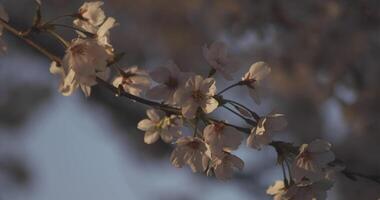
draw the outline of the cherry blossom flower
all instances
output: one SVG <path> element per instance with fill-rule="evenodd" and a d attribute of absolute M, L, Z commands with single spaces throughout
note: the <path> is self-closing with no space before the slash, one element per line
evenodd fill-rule
<path fill-rule="evenodd" d="M 305 144 L 301 145 L 299 154 L 296 157 L 292 166 L 293 177 L 296 181 L 300 181 L 306 179 L 313 182 L 320 180 L 325 178 L 326 174 L 326 169 L 329 163 L 335 160 L 335 156 L 331 150 L 331 144 L 325 141 L 319 139 L 314 141 L 309 144 Z"/>
<path fill-rule="evenodd" d="M 203 134 L 205 141 L 210 147 L 211 151 L 215 153 L 216 152 L 226 151 L 230 152 L 237 149 L 241 143 L 243 137 L 242 133 L 238 131 L 234 128 L 229 126 L 227 126 L 222 123 L 213 123 L 207 126 L 206 126 L 203 132 Z"/>
<path fill-rule="evenodd" d="M 211 164 L 210 165 L 211 167 L 209 171 L 208 170 L 208 175 L 212 174 L 211 173 L 211 169 L 213 170 L 212 171 L 218 179 L 223 180 L 227 180 L 231 178 L 232 178 L 235 169 L 242 171 L 240 170 L 242 170 L 244 166 L 244 162 L 238 157 L 234 155 L 227 152 L 223 152 L 223 153 L 216 156 L 212 156 Z"/>
<path fill-rule="evenodd" d="M 101 8 L 101 6 L 105 3 L 101 1 L 95 1 L 93 2 L 85 2 L 80 8 L 78 12 L 78 18 L 74 20 L 74 25 L 78 27 L 83 28 L 82 29 L 95 34 L 97 31 L 99 26 L 105 21 L 106 17 L 104 12 Z"/>
<path fill-rule="evenodd" d="M 327 190 L 328 190 L 332 187 L 333 183 L 330 181 L 320 181 L 310 184 L 301 183 L 289 185 L 286 189 L 284 182 L 282 181 L 276 181 L 274 185 L 269 187 L 266 192 L 273 197 L 274 200 L 325 200 L 327 197 Z"/>
<path fill-rule="evenodd" d="M 155 143 L 160 137 L 164 142 L 168 143 L 172 142 L 174 139 L 178 138 L 181 134 L 180 130 L 182 126 L 182 120 L 178 116 L 172 115 L 167 117 L 164 112 L 159 110 L 153 109 L 147 110 L 147 115 L 150 119 L 144 119 L 138 123 L 138 129 L 145 131 L 144 142 L 148 144 Z"/>
<path fill-rule="evenodd" d="M 179 138 L 176 142 L 176 146 L 171 155 L 171 161 L 172 165 L 178 168 L 182 167 L 186 164 L 190 166 L 193 172 L 204 172 L 206 169 L 208 165 L 209 161 L 209 156 L 206 154 L 207 148 L 206 144 L 199 138 L 187 136 L 185 137 Z"/>
<path fill-rule="evenodd" d="M 174 98 L 176 92 L 183 89 L 185 85 L 186 80 L 188 79 L 189 75 L 186 73 L 181 72 L 177 66 L 174 62 L 170 61 L 166 66 L 157 68 L 150 73 L 150 77 L 156 82 L 160 84 L 150 89 L 147 93 L 147 97 L 157 100 L 163 100 L 167 103 L 171 105 L 176 105 Z"/>
<path fill-rule="evenodd" d="M 253 64 L 252 64 L 248 72 L 242 78 L 242 82 L 248 87 L 250 96 L 257 103 L 255 104 L 260 104 L 261 102 L 258 92 L 258 86 L 261 80 L 262 80 L 270 73 L 271 69 L 265 62 L 257 62 Z"/>
<path fill-rule="evenodd" d="M 120 71 L 120 75 L 116 77 L 113 81 L 113 86 L 117 87 L 121 86 L 124 90 L 125 91 L 133 95 L 140 96 L 142 96 L 145 91 L 150 88 L 150 79 L 148 73 L 144 70 L 140 69 L 136 66 L 134 66 Z"/>
<path fill-rule="evenodd" d="M 259 120 L 256 127 L 252 129 L 251 133 L 247 139 L 247 145 L 252 148 L 260 150 L 263 146 L 267 145 L 272 142 L 272 137 L 274 132 L 280 131 L 282 130 L 287 126 L 287 122 L 283 114 L 271 114 L 267 116 L 259 119 Z"/>
<path fill-rule="evenodd" d="M 64 66 L 58 66 L 58 64 L 57 63 L 53 61 L 50 68 L 50 72 L 55 75 L 59 75 L 61 79 L 59 86 L 59 91 L 62 95 L 66 96 L 70 96 L 79 86 L 87 98 L 91 93 L 91 86 L 90 86 L 83 84 L 78 83 L 78 81 L 74 78 L 76 78 L 75 73 L 71 68 L 68 72 L 67 74 L 65 71 Z M 97 73 L 97 76 L 102 79 L 105 80 L 109 77 L 109 70 L 107 69 L 106 71 L 101 73 Z"/>
<path fill-rule="evenodd" d="M 233 79 L 231 75 L 231 74 L 235 72 L 239 69 L 236 62 L 227 54 L 227 49 L 225 44 L 221 42 L 214 42 L 208 47 L 206 44 L 203 48 L 203 54 L 206 60 L 211 67 L 222 74 L 223 77 L 227 80 L 231 80 Z"/>
<path fill-rule="evenodd" d="M 3 31 L 3 26 L 0 25 L 0 53 L 4 53 L 7 49 L 7 47 L 3 41 L 1 37 L 2 37 Z M 0 18 L 5 21 L 7 22 L 9 21 L 9 17 L 2 4 L 0 4 Z"/>
<path fill-rule="evenodd" d="M 215 110 L 218 106 L 218 101 L 213 97 L 216 92 L 215 80 L 213 78 L 209 78 L 203 79 L 203 77 L 199 75 L 195 75 L 197 76 L 193 76 L 187 81 L 183 90 L 179 90 L 175 95 L 174 99 L 178 104 L 182 106 L 182 113 L 185 118 L 191 119 L 195 118 L 197 112 L 200 107 L 205 113 L 210 113 Z"/>
<path fill-rule="evenodd" d="M 104 47 L 99 45 L 96 40 L 91 39 L 87 39 L 77 38 L 72 41 L 69 46 L 63 59 L 63 66 L 65 66 L 69 69 L 71 69 L 75 72 L 76 80 L 81 84 L 92 86 L 96 84 L 96 74 L 99 72 L 105 72 L 107 68 L 107 63 L 110 58 Z"/>

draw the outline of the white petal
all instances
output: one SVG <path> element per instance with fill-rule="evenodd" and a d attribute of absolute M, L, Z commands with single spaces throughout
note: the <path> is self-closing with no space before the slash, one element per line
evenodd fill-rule
<path fill-rule="evenodd" d="M 144 142 L 147 144 L 151 144 L 156 142 L 159 138 L 160 137 L 158 132 L 156 131 L 151 131 L 153 132 L 147 131 L 144 136 Z"/>
<path fill-rule="evenodd" d="M 165 100 L 169 98 L 170 98 L 170 90 L 164 85 L 158 85 L 148 90 L 145 95 L 149 98 L 151 99 L 158 100 Z"/>
<path fill-rule="evenodd" d="M 143 131 L 148 131 L 153 129 L 156 124 L 156 123 L 148 119 L 144 119 L 142 120 L 138 123 L 137 128 Z"/>
<path fill-rule="evenodd" d="M 212 78 L 207 78 L 203 80 L 200 86 L 200 91 L 204 94 L 209 95 L 207 96 L 211 96 L 215 95 L 216 91 L 216 89 L 215 80 Z"/>
<path fill-rule="evenodd" d="M 199 107 L 199 105 L 195 102 L 191 100 L 190 99 L 187 103 L 182 106 L 182 113 L 184 117 L 188 119 L 192 119 L 195 118 L 196 113 Z"/>
<path fill-rule="evenodd" d="M 168 80 L 170 76 L 170 72 L 167 68 L 163 67 L 159 67 L 157 68 L 156 68 L 151 72 L 150 73 L 151 78 L 156 82 L 160 83 L 164 83 Z"/>
<path fill-rule="evenodd" d="M 204 112 L 208 114 L 209 113 L 210 113 L 215 110 L 218 106 L 218 101 L 216 99 L 212 98 L 208 98 L 204 103 L 203 101 L 201 107 Z"/>
<path fill-rule="evenodd" d="M 166 114 L 162 113 L 164 112 L 159 110 L 153 109 L 148 109 L 146 113 L 147 113 L 147 115 L 149 118 L 150 119 L 154 122 L 157 122 L 161 120 L 161 118 Z"/>

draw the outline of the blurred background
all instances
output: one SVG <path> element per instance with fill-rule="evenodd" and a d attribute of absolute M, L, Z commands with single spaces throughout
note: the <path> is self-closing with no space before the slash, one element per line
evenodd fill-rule
<path fill-rule="evenodd" d="M 214 41 L 224 41 L 233 55 L 240 60 L 241 69 L 235 76 L 238 80 L 255 61 L 267 61 L 272 68 L 272 73 L 264 87 L 262 106 L 255 105 L 244 90 L 235 90 L 226 94 L 229 98 L 239 100 L 263 115 L 274 110 L 288 115 L 289 126 L 286 132 L 279 134 L 278 139 L 305 144 L 318 137 L 330 141 L 337 156 L 346 162 L 349 169 L 369 174 L 380 174 L 380 65 L 380 0 L 321 0 L 315 1 L 293 0 L 200 0 L 182 1 L 160 0 L 105 0 L 106 15 L 115 17 L 121 25 L 112 30 L 111 39 L 115 48 L 126 53 L 120 65 L 138 65 L 148 70 L 166 63 L 170 59 L 174 60 L 182 70 L 206 74 L 209 69 L 202 55 L 201 47 Z M 182 200 L 212 199 L 225 200 L 271 199 L 265 194 L 266 188 L 282 176 L 276 165 L 275 151 L 269 147 L 257 152 L 242 145 L 236 153 L 246 162 L 244 171 L 228 182 L 223 182 L 198 174 L 192 174 L 189 168 L 177 169 L 170 165 L 169 156 L 172 148 L 161 142 L 151 145 L 143 144 L 143 133 L 136 129 L 137 122 L 145 117 L 145 107 L 121 98 L 117 98 L 104 89 L 95 87 L 91 97 L 86 99 L 80 91 L 69 97 L 63 97 L 57 91 L 59 79 L 49 74 L 50 61 L 6 32 L 3 38 L 8 45 L 8 52 L 0 57 L 0 200 L 64 200 L 143 199 Z M 328 199 L 336 200 L 380 199 L 380 185 L 366 180 L 352 181 L 338 174 L 338 180 Z M 10 23 L 22 30 L 30 26 L 34 12 L 34 0 L 1 0 L 10 16 Z M 43 18 L 48 19 L 76 11 L 83 2 L 71 0 L 43 0 Z M 43 34 L 33 36 L 35 40 L 60 56 L 64 51 L 54 40 Z M 230 84 L 217 75 L 219 90 Z M 240 123 L 236 118 L 223 118 L 223 112 L 219 111 L 214 115 L 235 123 Z M 76 36 L 72 32 L 60 29 L 68 40 Z M 60 22 L 71 24 L 69 19 Z"/>

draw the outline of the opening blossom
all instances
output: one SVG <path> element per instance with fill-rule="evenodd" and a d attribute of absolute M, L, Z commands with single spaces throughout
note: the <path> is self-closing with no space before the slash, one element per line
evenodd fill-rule
<path fill-rule="evenodd" d="M 50 69 L 51 73 L 60 75 L 62 79 L 59 90 L 63 95 L 67 96 L 71 95 L 74 90 L 80 86 L 82 90 L 86 96 L 90 96 L 91 92 L 91 86 L 96 85 L 96 77 L 107 79 L 109 74 L 109 70 L 107 67 L 107 63 L 111 56 L 108 54 L 103 46 L 99 45 L 97 41 L 93 39 L 87 39 L 77 38 L 72 41 L 66 51 L 66 53 L 62 61 L 62 66 L 58 68 L 57 63 L 53 62 Z"/>
<path fill-rule="evenodd" d="M 121 86 L 124 90 L 125 91 L 133 95 L 138 96 L 142 96 L 145 92 L 145 91 L 149 89 L 151 84 L 150 79 L 148 73 L 144 70 L 138 68 L 137 66 L 132 66 L 134 67 L 127 68 L 123 70 L 120 70 L 120 75 L 116 77 L 113 81 L 113 85 L 118 88 Z"/>
<path fill-rule="evenodd" d="M 265 78 L 270 73 L 271 69 L 265 62 L 257 62 L 253 64 L 252 64 L 248 72 L 242 78 L 242 82 L 248 87 L 250 96 L 257 103 L 255 104 L 260 104 L 261 102 L 258 92 L 258 88 L 259 82 Z"/>
<path fill-rule="evenodd" d="M 309 144 L 305 144 L 301 145 L 299 154 L 297 156 L 294 161 L 292 170 L 293 174 L 293 178 L 297 181 L 300 181 L 306 179 L 313 182 L 320 180 L 325 178 L 327 170 L 328 164 L 329 163 L 335 160 L 335 156 L 331 150 L 331 144 L 325 141 L 319 139 L 314 141 Z"/>
<path fill-rule="evenodd" d="M 73 23 L 74 23 L 75 26 L 79 27 L 88 32 L 93 33 L 95 34 L 98 30 L 99 26 L 105 21 L 106 17 L 105 13 L 104 12 L 101 7 L 104 3 L 105 2 L 99 1 L 95 1 L 93 2 L 86 2 L 79 8 L 78 13 L 78 19 L 75 19 Z"/>
<path fill-rule="evenodd" d="M 282 114 L 271 114 L 267 116 L 259 119 L 259 120 L 256 127 L 252 129 L 250 134 L 247 139 L 247 144 L 248 146 L 258 150 L 272 142 L 273 133 L 279 131 L 283 130 L 287 125 L 287 122 L 284 115 Z"/>
<path fill-rule="evenodd" d="M 208 46 L 206 44 L 203 48 L 203 54 L 206 60 L 211 67 L 215 70 L 221 73 L 223 77 L 227 80 L 231 80 L 233 79 L 231 75 L 231 74 L 235 72 L 239 69 L 234 60 L 229 56 L 227 52 L 227 48 L 225 44 L 221 42 L 215 42 Z"/>
<path fill-rule="evenodd" d="M 149 118 L 143 120 L 138 123 L 138 129 L 145 131 L 144 142 L 148 144 L 155 143 L 160 137 L 164 142 L 169 143 L 173 141 L 173 140 L 177 138 L 181 135 L 182 121 L 179 117 L 174 115 L 166 116 L 164 112 L 160 110 L 153 109 L 149 109 L 146 113 Z"/>
<path fill-rule="evenodd" d="M 218 106 L 218 101 L 213 97 L 216 93 L 215 79 L 209 78 L 203 79 L 203 77 L 199 75 L 195 75 L 197 76 L 193 76 L 187 81 L 183 90 L 179 90 L 175 95 L 175 100 L 178 104 L 182 106 L 182 113 L 185 118 L 191 119 L 195 118 L 197 112 L 200 107 L 205 113 L 210 113 L 215 110 Z"/>
<path fill-rule="evenodd" d="M 333 183 L 329 181 L 320 181 L 310 184 L 301 183 L 289 185 L 287 189 L 283 181 L 276 181 L 274 185 L 269 187 L 266 192 L 273 197 L 274 200 L 325 200 L 327 197 L 327 190 L 328 190 L 332 187 Z"/>
<path fill-rule="evenodd" d="M 230 152 L 237 149 L 241 143 L 243 139 L 243 137 L 242 133 L 236 130 L 235 128 L 227 126 L 222 123 L 212 123 L 205 127 L 203 134 L 205 141 L 209 146 L 211 150 L 211 152 L 216 153 L 224 151 Z"/>
<path fill-rule="evenodd" d="M 206 154 L 207 148 L 206 144 L 199 138 L 188 136 L 180 138 L 176 141 L 176 146 L 171 155 L 171 161 L 172 165 L 178 168 L 180 168 L 184 166 L 185 165 L 189 165 L 193 172 L 204 172 L 207 168 L 209 161 L 209 156 Z"/>
<path fill-rule="evenodd" d="M 4 53 L 7 49 L 7 48 L 1 37 L 2 37 L 3 33 L 3 28 L 0 24 L 0 53 Z M 0 4 L 0 18 L 5 21 L 7 22 L 9 21 L 9 17 L 2 4 Z"/>
<path fill-rule="evenodd" d="M 174 62 L 170 61 L 167 65 L 163 67 L 159 67 L 153 70 L 150 74 L 152 80 L 159 84 L 155 86 L 148 91 L 147 92 L 146 96 L 153 99 L 158 100 L 162 100 L 166 103 L 172 105 L 176 104 L 174 97 L 176 92 L 183 89 L 187 80 L 189 76 L 187 73 L 182 73 Z"/>

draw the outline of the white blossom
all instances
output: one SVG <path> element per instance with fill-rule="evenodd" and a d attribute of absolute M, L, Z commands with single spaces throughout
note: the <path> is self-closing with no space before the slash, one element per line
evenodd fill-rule
<path fill-rule="evenodd" d="M 325 141 L 319 139 L 314 141 L 309 144 L 302 144 L 299 150 L 299 153 L 295 159 L 292 167 L 293 177 L 296 181 L 300 181 L 306 179 L 313 182 L 326 178 L 326 170 L 329 163 L 335 160 L 335 156 L 331 150 L 331 144 Z"/>
<path fill-rule="evenodd" d="M 121 86 L 124 90 L 125 91 L 133 95 L 140 96 L 142 96 L 145 92 L 149 88 L 151 83 L 150 80 L 148 73 L 144 70 L 140 69 L 136 66 L 132 66 L 134 67 L 127 68 L 120 72 L 120 75 L 116 77 L 113 81 L 113 86 L 117 87 Z"/>
<path fill-rule="evenodd" d="M 204 172 L 206 169 L 208 165 L 209 160 L 209 156 L 206 154 L 207 148 L 206 144 L 201 140 L 201 139 L 193 137 L 188 136 L 180 138 L 176 141 L 176 146 L 171 155 L 171 161 L 172 165 L 178 168 L 182 168 L 185 164 L 190 166 L 193 172 Z"/>
<path fill-rule="evenodd" d="M 261 81 L 270 73 L 271 69 L 265 62 L 257 62 L 253 64 L 252 64 L 248 72 L 242 78 L 242 80 L 249 90 L 249 93 L 252 99 L 258 104 L 262 103 L 261 102 L 258 92 L 258 88 L 260 81 Z"/>
<path fill-rule="evenodd" d="M 213 153 L 217 152 L 226 151 L 230 152 L 237 149 L 241 143 L 243 136 L 241 132 L 232 127 L 224 125 L 223 123 L 212 123 L 205 127 L 203 134 L 205 141 L 210 147 L 210 148 Z"/>
<path fill-rule="evenodd" d="M 83 29 L 84 30 L 95 34 L 97 31 L 99 26 L 105 21 L 106 17 L 104 12 L 101 7 L 104 3 L 105 2 L 99 1 L 96 1 L 92 2 L 85 2 L 79 9 L 78 13 L 79 17 L 78 18 L 74 20 L 74 25 Z"/>
<path fill-rule="evenodd" d="M 218 106 L 218 101 L 213 97 L 216 92 L 215 80 L 213 78 L 209 78 L 203 79 L 203 77 L 199 75 L 195 75 L 197 76 L 193 76 L 187 81 L 183 90 L 179 90 L 175 95 L 174 99 L 178 104 L 182 106 L 182 113 L 185 118 L 191 119 L 195 118 L 197 112 L 200 107 L 205 113 L 210 113 L 215 110 Z"/>
<path fill-rule="evenodd" d="M 172 115 L 167 117 L 164 112 L 159 110 L 153 109 L 147 110 L 147 115 L 149 119 L 144 119 L 138 123 L 138 129 L 145 131 L 144 142 L 148 144 L 155 143 L 160 137 L 164 142 L 168 143 L 172 142 L 174 139 L 178 138 L 181 134 L 180 130 L 182 126 L 182 120 L 178 116 Z"/>
<path fill-rule="evenodd" d="M 4 27 L 0 25 L 0 53 L 4 53 L 7 49 L 7 47 L 3 41 L 1 37 L 2 37 L 3 33 L 3 29 Z M 0 4 L 0 18 L 5 21 L 7 22 L 9 21 L 9 17 L 2 4 Z"/>
<path fill-rule="evenodd" d="M 92 39 L 87 39 L 77 38 L 72 41 L 66 51 L 66 53 L 63 59 L 63 64 L 66 68 L 75 72 L 75 79 L 78 83 L 83 85 L 92 86 L 96 84 L 96 77 L 98 73 L 103 73 L 107 71 L 107 63 L 110 58 L 104 47 L 98 44 L 96 40 Z"/>
<path fill-rule="evenodd" d="M 66 53 L 62 61 L 62 66 L 58 66 L 56 62 L 53 62 L 50 68 L 51 73 L 59 75 L 61 79 L 59 90 L 63 95 L 68 96 L 72 94 L 79 86 L 87 97 L 91 94 L 91 87 L 97 84 L 96 78 L 107 79 L 109 75 L 109 70 L 107 67 L 107 62 L 110 57 L 107 53 L 104 47 L 99 45 L 96 40 L 91 39 L 87 39 L 77 38 L 72 41 L 66 51 Z"/>
<path fill-rule="evenodd" d="M 329 181 L 323 180 L 324 181 L 320 181 L 310 184 L 300 183 L 291 185 L 286 188 L 284 182 L 282 181 L 276 181 L 274 185 L 269 187 L 266 192 L 273 197 L 274 200 L 325 200 L 327 197 L 327 191 L 332 187 L 333 183 Z"/>
<path fill-rule="evenodd" d="M 174 62 L 170 61 L 163 67 L 159 67 L 153 70 L 150 74 L 151 79 L 158 83 L 158 85 L 150 89 L 147 93 L 147 97 L 157 100 L 162 100 L 167 103 L 171 105 L 175 105 L 176 103 L 174 97 L 176 92 L 183 89 L 187 80 L 189 76 L 187 73 L 182 73 Z"/>
<path fill-rule="evenodd" d="M 228 55 L 226 46 L 224 43 L 220 42 L 214 42 L 208 47 L 206 44 L 203 48 L 203 54 L 206 60 L 211 67 L 222 74 L 223 77 L 228 80 L 232 80 L 233 79 L 231 75 L 231 74 L 235 72 L 239 69 L 236 62 Z"/>
<path fill-rule="evenodd" d="M 234 155 L 227 152 L 223 152 L 222 154 L 218 154 L 217 156 L 212 156 L 212 158 L 210 166 L 210 170 L 208 171 L 208 175 L 210 175 L 212 168 L 212 171 L 218 179 L 223 180 L 227 180 L 233 177 L 234 170 L 242 170 L 244 166 L 244 162 L 238 157 Z"/>
<path fill-rule="evenodd" d="M 267 116 L 259 119 L 259 120 L 256 127 L 252 129 L 250 134 L 248 138 L 247 139 L 247 145 L 252 148 L 260 150 L 263 146 L 267 145 L 272 142 L 273 133 L 279 131 L 283 130 L 287 125 L 287 122 L 284 115 L 282 114 L 271 114 Z"/>

